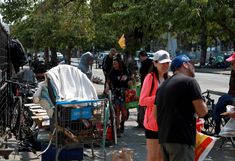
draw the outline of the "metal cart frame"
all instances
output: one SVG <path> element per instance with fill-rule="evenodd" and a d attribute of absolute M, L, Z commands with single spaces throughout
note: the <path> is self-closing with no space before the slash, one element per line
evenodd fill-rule
<path fill-rule="evenodd" d="M 106 152 L 105 145 L 107 129 L 107 123 L 109 112 L 109 100 L 107 99 L 96 99 L 98 100 L 93 100 L 73 101 L 58 101 L 56 102 L 54 119 L 55 131 L 55 135 L 56 155 L 56 161 L 58 160 L 58 158 L 61 148 L 61 146 L 59 142 L 59 131 L 61 131 L 60 127 L 63 130 L 67 130 L 68 133 L 70 133 L 76 143 L 80 144 L 84 144 L 84 141 L 79 141 L 80 135 L 75 133 L 73 133 L 72 129 L 67 129 L 66 125 L 70 128 L 74 128 L 74 125 L 73 127 L 69 127 L 70 126 L 71 120 L 70 121 L 71 117 L 67 117 L 68 113 L 67 113 L 63 111 L 63 116 L 67 115 L 66 116 L 66 118 L 59 118 L 61 115 L 59 107 L 60 108 L 72 111 L 71 110 L 71 106 L 68 105 L 86 105 L 80 108 L 81 109 L 89 106 L 94 109 L 91 110 L 99 110 L 99 111 L 101 115 L 100 119 L 101 119 L 99 123 L 102 123 L 103 125 L 102 133 L 99 139 L 101 139 L 102 143 L 101 148 L 102 146 L 103 156 L 104 160 L 106 161 Z M 94 135 L 94 132 L 92 127 L 88 129 L 92 131 L 90 131 L 93 135 L 88 136 L 89 140 L 87 141 L 91 143 L 92 154 L 92 158 L 101 156 L 95 156 L 93 146 L 94 141 L 97 139 Z M 75 131 L 80 131 L 80 133 L 83 129 L 79 126 L 81 125 L 76 124 L 76 128 Z M 100 103 L 100 108 L 104 108 L 102 109 L 95 109 L 95 107 Z M 70 115 L 73 113 L 72 112 L 68 114 Z M 96 115 L 93 112 L 92 115 Z M 67 106 L 65 108 L 64 104 L 65 105 Z"/>

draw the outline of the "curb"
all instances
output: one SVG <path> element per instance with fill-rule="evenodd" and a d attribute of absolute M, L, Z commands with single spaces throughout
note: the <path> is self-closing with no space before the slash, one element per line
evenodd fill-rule
<path fill-rule="evenodd" d="M 216 69 L 202 68 L 195 68 L 195 72 L 202 73 L 211 73 L 215 74 L 230 75 L 231 73 L 231 69 Z"/>

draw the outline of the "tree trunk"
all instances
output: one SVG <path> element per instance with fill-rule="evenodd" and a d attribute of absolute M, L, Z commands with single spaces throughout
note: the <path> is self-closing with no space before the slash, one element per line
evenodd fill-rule
<path fill-rule="evenodd" d="M 201 27 L 200 39 L 201 51 L 201 55 L 200 66 L 205 66 L 206 61 L 207 49 L 207 29 L 206 22 L 203 20 L 201 24 L 202 24 Z"/>
<path fill-rule="evenodd" d="M 44 50 L 45 64 L 48 69 L 49 65 L 49 48 L 47 47 L 46 46 Z"/>
<path fill-rule="evenodd" d="M 52 47 L 51 47 L 51 63 L 52 67 L 59 65 L 58 64 L 57 58 L 57 54 L 56 51 L 57 53 L 56 48 Z"/>
<path fill-rule="evenodd" d="M 70 66 L 71 62 L 71 55 L 72 47 L 68 47 L 67 54 L 67 64 L 69 64 Z"/>
<path fill-rule="evenodd" d="M 130 31 L 126 33 L 125 34 L 126 42 L 126 46 L 125 53 L 130 53 L 131 55 L 135 55 L 137 49 L 138 51 L 142 45 L 143 35 L 143 31 L 142 33 L 141 28 L 137 29 L 136 27 L 134 30 L 135 31 Z"/>

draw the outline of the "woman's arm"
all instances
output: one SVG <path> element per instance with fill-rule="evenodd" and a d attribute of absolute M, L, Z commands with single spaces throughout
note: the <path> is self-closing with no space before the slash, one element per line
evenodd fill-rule
<path fill-rule="evenodd" d="M 152 90 L 154 94 L 151 95 L 150 93 L 152 86 L 151 84 L 154 83 L 155 79 L 154 81 L 154 76 L 151 76 L 153 75 L 149 73 L 145 78 L 141 90 L 139 102 L 140 106 L 153 106 L 154 104 L 155 99 L 156 95 L 156 90 L 152 89 Z M 156 89 L 156 87 L 154 86 L 152 87 Z"/>

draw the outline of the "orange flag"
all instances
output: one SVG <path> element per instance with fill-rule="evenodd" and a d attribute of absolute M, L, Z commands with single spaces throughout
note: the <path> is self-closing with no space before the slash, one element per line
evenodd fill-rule
<path fill-rule="evenodd" d="M 119 40 L 118 43 L 122 49 L 125 49 L 126 47 L 124 33 Z"/>

